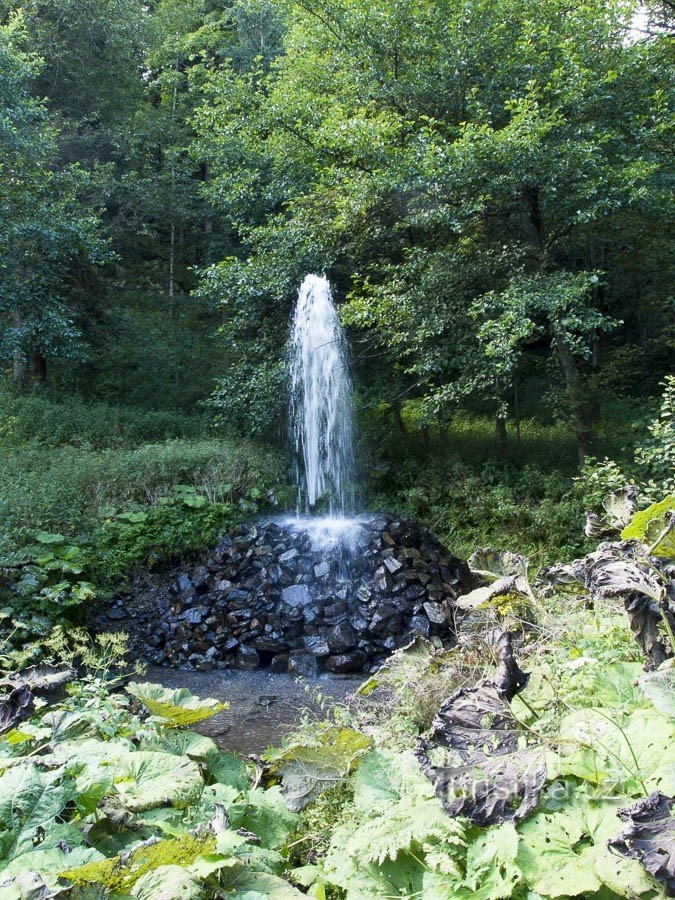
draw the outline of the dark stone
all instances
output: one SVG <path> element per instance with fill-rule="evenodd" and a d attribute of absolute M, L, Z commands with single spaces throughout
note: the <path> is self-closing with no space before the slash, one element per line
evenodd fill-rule
<path fill-rule="evenodd" d="M 337 674 L 344 674 L 354 672 L 362 671 L 367 661 L 366 653 L 362 650 L 356 650 L 348 653 L 327 657 L 324 662 L 324 666 L 327 671 Z"/>
<path fill-rule="evenodd" d="M 381 603 L 376 608 L 370 623 L 370 630 L 376 634 L 384 631 L 392 621 L 398 618 L 398 611 L 394 605 L 390 603 Z"/>
<path fill-rule="evenodd" d="M 357 641 L 357 637 L 355 632 L 348 622 L 343 621 L 330 629 L 327 634 L 327 640 L 330 651 L 335 654 L 339 654 L 349 650 L 356 646 Z"/>
<path fill-rule="evenodd" d="M 248 591 L 237 589 L 233 589 L 229 591 L 228 598 L 228 602 L 233 603 L 247 601 L 250 595 Z"/>
<path fill-rule="evenodd" d="M 191 589 L 192 585 L 192 582 L 189 576 L 185 573 L 181 573 L 178 578 L 176 584 L 179 592 L 184 593 Z"/>
<path fill-rule="evenodd" d="M 411 630 L 425 637 L 428 637 L 430 632 L 430 624 L 428 619 L 426 616 L 418 615 L 414 615 L 410 621 L 410 626 Z"/>
<path fill-rule="evenodd" d="M 330 563 L 325 560 L 320 563 L 314 566 L 314 574 L 315 578 L 320 579 L 326 577 L 330 572 Z"/>
<path fill-rule="evenodd" d="M 253 648 L 243 644 L 238 647 L 235 659 L 235 667 L 244 670 L 250 670 L 257 669 L 260 665 L 260 658 L 258 652 Z"/>
<path fill-rule="evenodd" d="M 124 610 L 119 608 L 111 608 L 106 611 L 106 615 L 108 619 L 115 620 L 122 620 L 126 618 L 126 614 Z"/>
<path fill-rule="evenodd" d="M 306 585 L 293 585 L 282 590 L 282 601 L 286 604 L 292 607 L 301 607 L 307 605 L 310 601 L 310 596 L 309 591 Z"/>
<path fill-rule="evenodd" d="M 316 656 L 326 656 L 332 651 L 325 636 L 319 634 L 317 635 L 307 635 L 303 636 L 303 643 L 307 651 Z"/>
<path fill-rule="evenodd" d="M 438 603 L 428 602 L 424 602 L 423 607 L 430 621 L 434 624 L 444 624 L 447 620 L 446 612 L 442 605 Z"/>
<path fill-rule="evenodd" d="M 205 616 L 205 612 L 204 608 L 189 608 L 178 616 L 179 620 L 186 621 L 191 624 L 201 624 Z"/>
<path fill-rule="evenodd" d="M 290 653 L 288 661 L 288 671 L 293 674 L 308 677 L 312 677 L 318 675 L 318 664 L 315 656 L 308 652 L 304 651 L 294 651 Z"/>
<path fill-rule="evenodd" d="M 296 548 L 292 548 L 283 553 L 279 555 L 278 559 L 280 563 L 284 564 L 289 562 L 293 560 L 299 556 L 299 552 Z"/>
<path fill-rule="evenodd" d="M 253 641 L 253 645 L 256 650 L 260 651 L 277 653 L 288 649 L 288 644 L 281 632 L 271 631 L 262 634 Z"/>
<path fill-rule="evenodd" d="M 323 608 L 320 603 L 311 603 L 303 608 L 305 622 L 309 625 L 314 623 L 322 616 Z"/>
<path fill-rule="evenodd" d="M 284 673 L 288 671 L 289 658 L 289 654 L 277 654 L 272 660 L 270 666 L 270 670 L 272 673 L 279 674 Z"/>

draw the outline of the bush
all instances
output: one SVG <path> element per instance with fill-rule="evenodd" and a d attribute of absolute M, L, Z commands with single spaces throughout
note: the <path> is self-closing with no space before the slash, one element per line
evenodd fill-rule
<path fill-rule="evenodd" d="M 12 446 L 17 447 L 30 443 L 49 448 L 69 446 L 85 449 L 124 448 L 178 438 L 193 438 L 203 435 L 209 428 L 208 420 L 202 416 L 190 416 L 169 410 L 151 410 L 93 402 L 89 403 L 72 396 L 57 401 L 41 394 L 18 395 L 0 387 L 0 439 L 5 447 Z"/>

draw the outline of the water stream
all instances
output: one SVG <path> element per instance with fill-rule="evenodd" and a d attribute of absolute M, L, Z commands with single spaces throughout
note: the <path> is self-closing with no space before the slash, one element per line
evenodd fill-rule
<path fill-rule="evenodd" d="M 284 736 L 304 718 L 319 721 L 324 720 L 329 709 L 336 704 L 348 701 L 363 680 L 361 675 L 350 676 L 322 675 L 317 677 L 299 679 L 287 674 L 274 674 L 264 670 L 248 671 L 202 671 L 149 667 L 146 680 L 172 688 L 185 687 L 201 698 L 212 697 L 230 703 L 230 708 L 192 726 L 193 730 L 211 737 L 221 749 L 241 754 L 260 753 L 268 746 L 278 746 Z"/>
<path fill-rule="evenodd" d="M 294 445 L 298 462 L 297 475 L 300 511 L 314 513 L 318 504 L 327 505 L 330 515 L 347 515 L 355 510 L 355 467 L 352 392 L 346 341 L 333 300 L 329 283 L 325 277 L 307 275 L 300 288 L 292 325 L 289 365 L 291 395 L 290 420 Z"/>

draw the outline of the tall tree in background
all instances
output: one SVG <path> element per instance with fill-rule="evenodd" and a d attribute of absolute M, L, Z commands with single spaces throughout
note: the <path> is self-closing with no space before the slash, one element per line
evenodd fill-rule
<path fill-rule="evenodd" d="M 13 362 L 13 378 L 20 386 L 26 386 L 31 378 L 38 383 L 44 383 L 48 358 L 74 358 L 80 348 L 81 333 L 77 321 L 77 303 L 83 291 L 82 271 L 105 258 L 104 246 L 98 234 L 98 221 L 94 211 L 82 202 L 88 180 L 78 168 L 57 166 L 57 132 L 50 123 L 45 106 L 31 96 L 39 62 L 20 48 L 23 31 L 22 19 L 16 16 L 9 25 L 0 28 L 0 227 L 0 356 Z"/>

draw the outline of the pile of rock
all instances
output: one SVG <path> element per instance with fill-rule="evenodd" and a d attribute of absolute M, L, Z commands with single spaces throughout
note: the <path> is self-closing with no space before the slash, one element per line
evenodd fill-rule
<path fill-rule="evenodd" d="M 431 534 L 412 521 L 380 517 L 360 521 L 349 542 L 339 541 L 329 547 L 317 543 L 301 523 L 273 520 L 243 525 L 227 536 L 202 564 L 161 576 L 150 576 L 141 590 L 119 597 L 96 625 L 110 630 L 111 620 L 131 635 L 133 650 L 153 664 L 192 666 L 200 669 L 233 667 L 245 669 L 270 666 L 273 671 L 312 675 L 323 669 L 337 674 L 367 670 L 417 635 L 436 637 L 447 646 L 454 640 L 454 599 L 468 588 L 469 573 L 465 565 L 448 553 Z"/>

